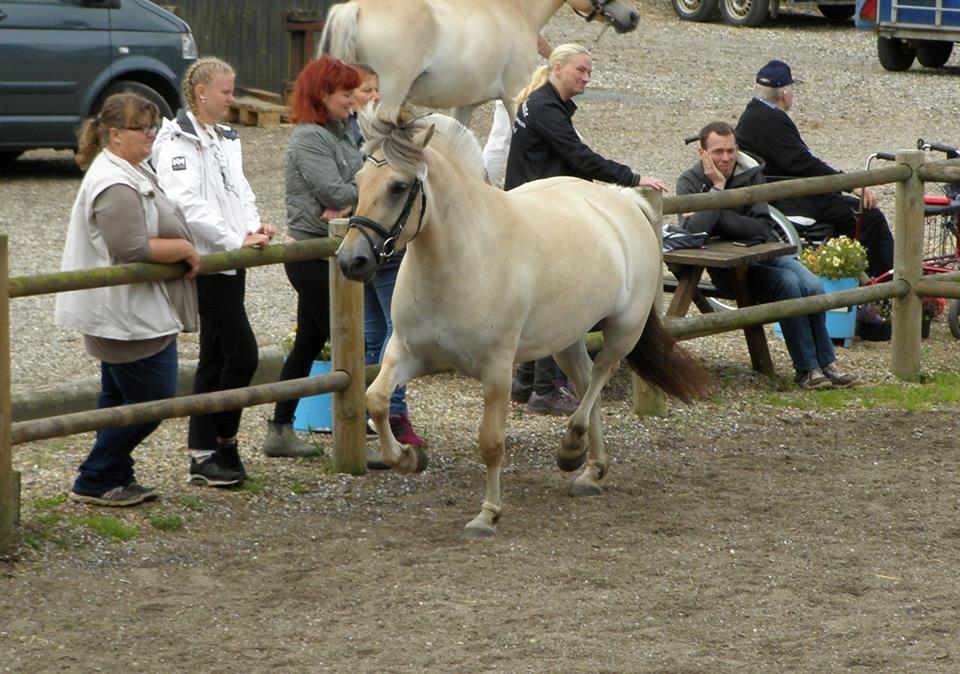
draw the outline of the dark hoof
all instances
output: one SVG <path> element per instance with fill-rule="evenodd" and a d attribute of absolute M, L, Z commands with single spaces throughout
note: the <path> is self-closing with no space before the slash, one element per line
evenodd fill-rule
<path fill-rule="evenodd" d="M 428 466 L 429 461 L 428 457 L 426 453 L 423 449 L 419 448 L 413 448 L 416 454 L 417 460 L 417 464 L 414 472 L 419 473 L 424 471 Z"/>
<path fill-rule="evenodd" d="M 586 457 L 586 451 L 584 451 L 573 457 L 564 456 L 560 454 L 557 455 L 557 464 L 560 469 L 565 472 L 571 472 L 576 470 L 584 464 Z"/>

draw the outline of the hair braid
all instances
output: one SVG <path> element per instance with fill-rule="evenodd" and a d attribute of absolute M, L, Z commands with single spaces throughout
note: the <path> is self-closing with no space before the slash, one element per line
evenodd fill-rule
<path fill-rule="evenodd" d="M 234 70 L 228 63 L 217 57 L 203 57 L 194 62 L 185 72 L 182 84 L 182 94 L 185 105 L 202 124 L 208 122 L 201 115 L 198 108 L 195 89 L 198 84 L 209 85 L 218 73 L 236 74 Z"/>

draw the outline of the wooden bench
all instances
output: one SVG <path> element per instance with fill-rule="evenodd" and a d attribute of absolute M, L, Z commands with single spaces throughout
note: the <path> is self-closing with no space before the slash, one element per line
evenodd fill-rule
<path fill-rule="evenodd" d="M 713 311 L 701 286 L 701 279 L 705 269 L 726 269 L 731 271 L 731 283 L 734 289 L 734 298 L 739 308 L 756 304 L 747 281 L 747 268 L 749 264 L 796 253 L 796 245 L 781 243 L 764 243 L 748 247 L 738 246 L 729 241 L 709 241 L 704 248 L 671 250 L 663 254 L 663 259 L 676 279 L 676 287 L 665 315 L 672 317 L 685 317 L 691 303 L 695 303 L 702 313 L 708 313 Z M 774 371 L 764 330 L 762 324 L 743 328 L 753 368 L 771 377 Z"/>

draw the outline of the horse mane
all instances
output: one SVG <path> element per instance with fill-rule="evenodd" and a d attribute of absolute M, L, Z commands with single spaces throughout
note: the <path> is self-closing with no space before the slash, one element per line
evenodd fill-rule
<path fill-rule="evenodd" d="M 418 133 L 434 126 L 434 133 L 431 143 L 441 142 L 446 148 L 445 156 L 464 165 L 467 170 L 483 181 L 485 177 L 481 146 L 471 131 L 452 117 L 439 113 L 429 113 L 413 117 L 409 109 L 402 110 L 397 121 L 377 116 L 369 107 L 360 113 L 359 121 L 365 141 L 363 148 L 365 154 L 370 155 L 380 148 L 389 167 L 405 175 L 416 175 L 424 161 L 424 149 L 417 138 Z"/>

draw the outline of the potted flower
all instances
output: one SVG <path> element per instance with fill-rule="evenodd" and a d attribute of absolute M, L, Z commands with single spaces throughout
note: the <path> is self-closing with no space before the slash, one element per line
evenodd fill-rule
<path fill-rule="evenodd" d="M 926 297 L 922 299 L 922 311 L 921 338 L 928 338 L 930 334 L 930 329 L 931 321 L 944 314 L 946 306 L 946 299 L 939 297 Z"/>
<path fill-rule="evenodd" d="M 828 240 L 820 246 L 804 250 L 801 256 L 801 261 L 810 271 L 819 276 L 826 293 L 857 288 L 859 278 L 867 268 L 867 251 L 859 241 L 843 236 L 839 236 Z M 844 346 L 850 346 L 855 331 L 857 311 L 856 306 L 830 310 L 826 312 L 828 332 L 833 339 L 844 340 Z"/>
<path fill-rule="evenodd" d="M 892 332 L 891 321 L 892 302 L 888 299 L 884 299 L 858 306 L 857 314 L 857 333 L 860 338 L 869 341 L 890 341 Z"/>

